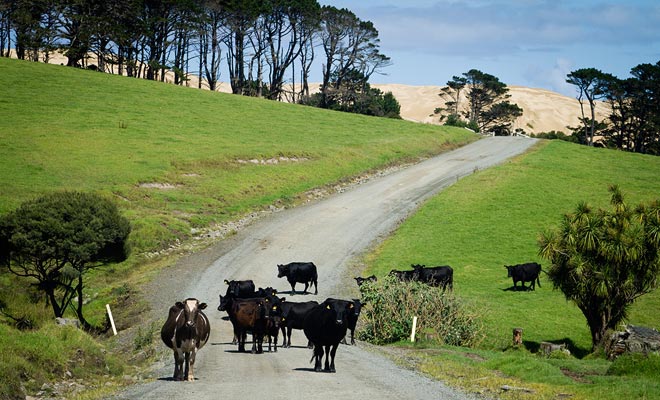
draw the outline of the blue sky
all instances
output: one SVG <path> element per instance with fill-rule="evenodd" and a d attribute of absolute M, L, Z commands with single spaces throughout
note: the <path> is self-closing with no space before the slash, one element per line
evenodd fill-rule
<path fill-rule="evenodd" d="M 397 83 L 415 85 L 443 85 L 455 75 L 459 75 L 473 68 L 495 76 L 508 85 L 517 85 L 547 89 L 573 96 L 576 88 L 564 82 L 567 74 L 576 69 L 593 67 L 622 78 L 628 77 L 630 69 L 642 63 L 655 63 L 660 61 L 660 0 L 549 0 L 500 0 L 496 1 L 474 0 L 463 1 L 453 0 L 321 0 L 320 4 L 349 9 L 361 19 L 373 22 L 379 33 L 381 52 L 392 59 L 393 64 L 382 71 L 388 75 L 373 75 L 371 83 Z"/>

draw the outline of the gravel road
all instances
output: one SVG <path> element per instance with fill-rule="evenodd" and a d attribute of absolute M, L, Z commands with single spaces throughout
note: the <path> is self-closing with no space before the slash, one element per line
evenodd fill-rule
<path fill-rule="evenodd" d="M 186 397 L 198 400 L 225 398 L 229 399 L 266 397 L 271 400 L 297 398 L 309 400 L 332 399 L 468 399 L 472 397 L 397 365 L 363 342 L 353 346 L 341 345 L 336 356 L 336 373 L 315 373 L 310 362 L 312 351 L 306 348 L 306 339 L 301 331 L 294 330 L 292 337 L 293 347 L 263 354 L 237 353 L 237 346 L 231 344 L 231 323 L 221 319 L 227 314 L 217 311 L 218 294 L 226 291 L 225 279 L 253 279 L 258 287 L 272 286 L 291 301 L 323 300 L 328 297 L 354 298 L 358 292 L 350 270 L 352 260 L 386 236 L 426 199 L 471 173 L 500 163 L 527 150 L 536 140 L 520 137 L 488 137 L 466 146 L 357 186 L 345 192 L 308 205 L 275 213 L 254 223 L 237 234 L 207 250 L 189 256 L 162 272 L 153 284 L 150 299 L 153 309 L 161 312 L 164 319 L 171 304 L 187 297 L 195 297 L 209 304 L 207 311 L 212 327 L 210 341 L 198 353 L 195 369 L 196 382 L 175 382 L 170 380 L 173 370 L 172 357 L 154 367 L 154 380 L 128 387 L 112 399 L 178 399 Z M 313 261 L 319 269 L 319 295 L 291 295 L 286 278 L 278 279 L 276 265 L 293 261 Z"/>

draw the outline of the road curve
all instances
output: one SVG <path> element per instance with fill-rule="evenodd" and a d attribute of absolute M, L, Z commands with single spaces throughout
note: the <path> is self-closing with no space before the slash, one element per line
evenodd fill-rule
<path fill-rule="evenodd" d="M 156 367 L 154 380 L 132 386 L 111 398 L 116 399 L 179 399 L 185 397 L 199 400 L 225 398 L 257 398 L 265 396 L 270 400 L 298 398 L 307 400 L 336 399 L 467 399 L 472 397 L 437 382 L 402 368 L 360 343 L 356 346 L 340 346 L 336 358 L 336 373 L 315 373 L 310 362 L 313 353 L 305 347 L 306 340 L 302 331 L 294 331 L 292 337 L 293 347 L 259 355 L 236 352 L 236 346 L 230 344 L 232 336 L 230 322 L 220 319 L 227 314 L 217 311 L 218 295 L 226 290 L 223 279 L 253 279 L 258 287 L 274 286 L 290 301 L 323 300 L 328 297 L 351 298 L 357 293 L 355 283 L 348 274 L 347 269 L 351 260 L 387 235 L 423 201 L 464 176 L 500 163 L 527 150 L 537 140 L 519 137 L 489 137 L 356 187 L 318 202 L 274 214 L 257 222 L 218 245 L 204 256 L 194 256 L 188 260 L 188 265 L 195 265 L 182 272 L 181 266 L 163 272 L 159 278 L 163 284 L 152 300 L 154 309 L 162 310 L 163 320 L 170 305 L 187 297 L 195 297 L 208 303 L 207 314 L 211 322 L 212 330 L 209 342 L 198 354 L 195 369 L 196 382 L 175 382 L 170 380 L 173 370 L 173 360 L 168 357 L 167 362 Z M 291 295 L 289 286 L 285 279 L 278 279 L 276 264 L 293 261 L 313 261 L 319 269 L 319 295 Z"/>

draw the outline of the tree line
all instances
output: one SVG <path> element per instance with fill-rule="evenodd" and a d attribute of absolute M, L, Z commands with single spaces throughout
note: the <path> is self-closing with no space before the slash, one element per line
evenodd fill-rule
<path fill-rule="evenodd" d="M 572 129 L 581 142 L 588 145 L 594 145 L 594 136 L 602 136 L 605 146 L 645 154 L 660 155 L 660 61 L 654 64 L 646 63 L 638 65 L 631 69 L 629 78 L 623 79 L 595 68 L 584 68 L 573 71 L 567 75 L 567 82 L 575 86 L 578 92 L 577 98 L 581 106 L 582 114 L 580 120 L 583 126 Z M 596 101 L 604 101 L 609 108 L 609 117 L 603 121 L 597 121 L 595 117 Z"/>
<path fill-rule="evenodd" d="M 368 86 L 369 77 L 391 64 L 390 58 L 381 53 L 377 30 L 371 21 L 363 21 L 348 9 L 321 5 L 315 0 L 115 0 L 110 2 L 99 0 L 0 0 L 0 56 L 9 56 L 13 47 L 19 59 L 47 62 L 54 52 L 61 52 L 67 59 L 67 65 L 151 80 L 165 81 L 167 73 L 175 84 L 186 85 L 191 75 L 200 76 L 198 88 L 218 89 L 222 64 L 225 62 L 232 93 L 298 102 L 310 98 L 309 78 L 317 57 L 322 65 L 322 80 L 319 96 L 310 103 L 318 106 L 355 112 L 353 104 L 358 103 L 364 108 L 363 96 L 376 96 L 381 103 L 389 104 L 382 94 Z M 389 113 L 381 110 L 366 110 L 376 115 Z"/>

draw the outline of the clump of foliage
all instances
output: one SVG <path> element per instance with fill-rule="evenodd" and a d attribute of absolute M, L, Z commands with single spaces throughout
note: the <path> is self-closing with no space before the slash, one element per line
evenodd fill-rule
<path fill-rule="evenodd" d="M 353 70 L 340 80 L 338 76 L 334 74 L 329 86 L 325 88 L 322 87 L 320 92 L 316 93 L 302 99 L 301 103 L 306 105 L 339 111 L 390 118 L 400 119 L 400 104 L 391 92 L 383 93 L 380 89 L 374 88 L 367 81 L 368 77 L 356 70 Z"/>
<path fill-rule="evenodd" d="M 445 104 L 446 108 L 436 108 L 434 114 L 440 114 L 440 121 L 445 120 L 445 125 L 467 127 L 477 132 L 492 133 L 499 136 L 512 134 L 512 123 L 523 114 L 523 110 L 515 104 L 509 101 L 510 97 L 507 85 L 494 76 L 475 69 L 473 69 L 459 76 L 454 76 L 442 90 L 439 96 L 446 100 Z M 466 106 L 460 106 L 463 91 L 467 102 Z"/>
<path fill-rule="evenodd" d="M 477 312 L 469 307 L 465 302 L 448 292 L 443 293 L 442 288 L 429 286 L 419 282 L 402 282 L 393 277 L 387 277 L 377 282 L 367 282 L 360 286 L 362 301 L 366 303 L 361 315 L 361 328 L 359 332 L 360 339 L 376 344 L 383 344 L 408 339 L 411 333 L 413 317 L 418 317 L 417 331 L 425 334 L 429 340 L 444 344 L 471 347 L 476 345 L 482 340 L 482 326 L 477 317 Z"/>
<path fill-rule="evenodd" d="M 574 302 L 586 318 L 591 334 L 593 348 L 602 345 L 607 330 L 616 328 L 626 317 L 628 309 L 637 298 L 657 288 L 660 269 L 660 201 L 656 200 L 646 205 L 642 204 L 635 208 L 629 207 L 624 201 L 624 197 L 617 185 L 610 186 L 612 208 L 594 210 L 585 203 L 579 204 L 574 213 L 565 215 L 558 229 L 541 235 L 539 239 L 540 255 L 552 262 L 546 271 L 555 288 L 563 292 L 567 300 Z"/>
<path fill-rule="evenodd" d="M 28 279 L 45 295 L 46 301 L 52 308 L 55 317 L 62 317 L 69 306 L 74 306 L 78 318 L 86 329 L 92 329 L 83 316 L 83 276 L 89 271 L 106 263 L 123 261 L 128 255 L 126 243 L 130 230 L 130 222 L 119 213 L 117 206 L 113 202 L 98 195 L 74 191 L 70 192 L 56 192 L 24 203 L 16 210 L 0 217 L 0 265 L 4 265 L 11 274 Z M 77 305 L 72 303 L 77 296 Z"/>

